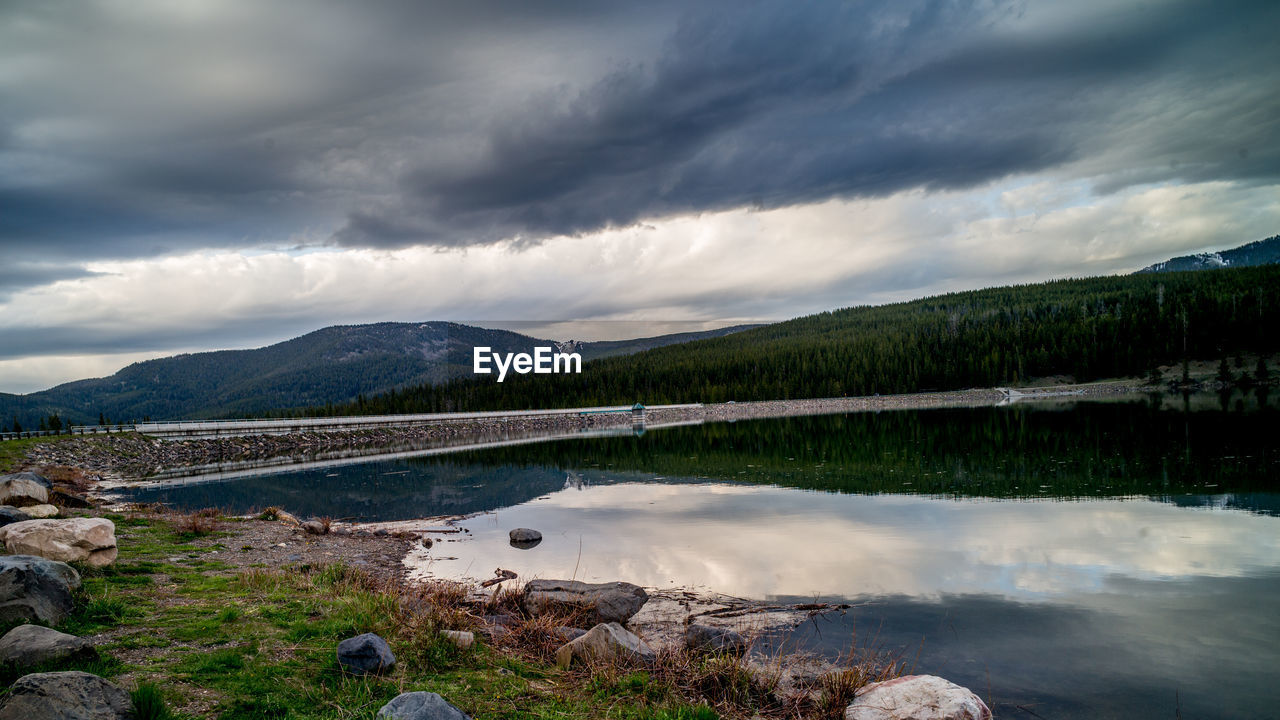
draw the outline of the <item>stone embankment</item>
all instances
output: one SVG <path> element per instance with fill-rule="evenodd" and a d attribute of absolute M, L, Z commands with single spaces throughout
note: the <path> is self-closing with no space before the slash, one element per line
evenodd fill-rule
<path fill-rule="evenodd" d="M 474 420 L 444 421 L 432 425 L 339 432 L 319 432 L 181 440 L 161 440 L 132 433 L 78 437 L 32 446 L 24 462 L 28 466 L 72 466 L 109 478 L 140 479 L 168 469 L 283 458 L 299 462 L 320 459 L 344 453 L 353 454 L 415 450 L 516 439 L 556 433 L 629 428 L 633 422 L 630 413 L 596 414 Z M 905 409 L 987 406 L 1001 402 L 1006 396 L 995 389 L 859 397 L 723 403 L 683 408 L 652 408 L 645 413 L 647 426 L 695 422 L 717 422 L 808 415 Z M 1134 393 L 1142 389 L 1136 381 L 1070 386 L 1073 399 Z"/>

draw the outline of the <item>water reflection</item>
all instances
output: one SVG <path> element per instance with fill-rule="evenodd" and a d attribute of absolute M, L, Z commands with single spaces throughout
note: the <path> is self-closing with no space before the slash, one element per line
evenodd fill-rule
<path fill-rule="evenodd" d="M 497 566 L 531 576 L 627 581 L 653 586 L 696 586 L 743 597 L 789 601 L 843 599 L 857 606 L 802 626 L 788 641 L 837 655 L 855 634 L 912 657 L 917 671 L 942 674 L 993 698 L 1001 717 L 1174 718 L 1275 718 L 1280 696 L 1275 670 L 1280 663 L 1280 525 L 1280 413 L 1245 397 L 1208 397 L 811 417 L 660 430 L 636 436 L 563 441 L 352 465 L 210 483 L 134 489 L 131 497 L 190 508 L 216 506 L 238 511 L 277 504 L 299 514 L 377 520 L 480 513 L 464 521 L 471 539 L 437 546 L 415 558 L 419 571 L 440 576 L 489 576 Z M 545 540 L 534 549 L 513 549 L 506 534 L 515 526 L 539 529 Z"/>
<path fill-rule="evenodd" d="M 1146 580 L 1250 576 L 1280 567 L 1280 518 L 1218 509 L 1185 509 L 1165 503 L 1140 500 L 1094 500 L 1085 502 L 957 500 L 898 495 L 864 496 L 806 492 L 785 488 L 714 484 L 622 483 L 559 491 L 516 506 L 462 521 L 473 537 L 466 548 L 449 548 L 456 561 L 423 557 L 434 575 L 457 577 L 471 569 L 486 577 L 495 566 L 514 569 L 524 577 L 565 577 L 577 570 L 578 578 L 607 581 L 622 575 L 632 582 L 657 587 L 704 585 L 735 596 L 765 599 L 786 596 L 845 598 L 869 595 L 932 597 L 948 594 L 996 594 L 1025 603 L 1099 591 L 1113 577 Z M 513 527 L 539 528 L 545 540 L 534 553 L 508 547 L 506 533 Z"/>

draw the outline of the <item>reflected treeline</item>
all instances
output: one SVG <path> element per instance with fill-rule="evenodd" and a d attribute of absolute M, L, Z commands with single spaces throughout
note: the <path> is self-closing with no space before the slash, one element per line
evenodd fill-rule
<path fill-rule="evenodd" d="M 759 482 L 809 489 L 857 493 L 917 493 L 1008 498 L 1207 494 L 1269 492 L 1280 488 L 1280 444 L 1275 443 L 1280 417 L 1276 410 L 1186 412 L 1166 409 L 1160 397 L 1141 402 L 1091 403 L 1052 407 L 1023 406 L 829 415 L 719 424 L 654 431 L 640 438 L 620 437 L 471 452 L 452 457 L 457 462 L 553 467 L 565 470 L 637 471 L 654 475 Z"/>
<path fill-rule="evenodd" d="M 276 505 L 298 514 L 367 520 L 389 520 L 479 512 L 517 505 L 566 487 L 664 478 L 664 482 L 713 481 L 747 482 L 843 493 L 907 493 L 962 497 L 1027 498 L 1072 498 L 1141 495 L 1167 499 L 1182 505 L 1229 507 L 1279 515 L 1274 494 L 1280 487 L 1279 411 L 1254 404 L 1220 403 L 1212 397 L 1154 397 L 1145 401 L 859 413 L 711 424 L 654 430 L 641 436 L 595 437 L 322 469 L 278 473 L 216 482 L 123 490 L 121 494 L 134 501 L 167 503 L 180 508 L 218 507 L 239 513 Z"/>
<path fill-rule="evenodd" d="M 134 502 L 157 502 L 183 509 L 215 507 L 236 513 L 246 513 L 277 505 L 298 515 L 359 520 L 402 520 L 443 515 L 468 514 L 524 502 L 564 487 L 566 474 L 555 469 L 453 462 L 447 458 L 431 458 L 426 473 L 406 471 L 401 463 L 389 462 L 275 474 L 226 481 L 155 488 L 122 489 L 121 495 Z"/>

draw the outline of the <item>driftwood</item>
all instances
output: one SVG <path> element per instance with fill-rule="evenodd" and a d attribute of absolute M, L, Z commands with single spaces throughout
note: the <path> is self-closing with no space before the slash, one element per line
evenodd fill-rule
<path fill-rule="evenodd" d="M 506 569 L 499 568 L 495 570 L 495 577 L 481 583 L 481 587 L 489 587 L 511 579 L 515 579 L 518 575 L 514 572 Z"/>

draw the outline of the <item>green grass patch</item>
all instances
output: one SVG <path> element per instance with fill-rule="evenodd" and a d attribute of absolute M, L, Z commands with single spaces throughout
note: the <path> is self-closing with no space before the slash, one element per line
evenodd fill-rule
<path fill-rule="evenodd" d="M 0 473 L 11 473 L 20 465 L 30 448 L 36 445 L 68 440 L 72 436 L 44 436 L 39 437 L 12 439 L 0 441 Z"/>
<path fill-rule="evenodd" d="M 460 593 L 405 604 L 395 588 L 375 583 L 362 573 L 340 565 L 293 568 L 236 569 L 208 555 L 215 537 L 190 538 L 161 516 L 117 516 L 115 520 L 121 555 L 117 563 L 105 569 L 85 569 L 76 611 L 58 629 L 81 635 L 101 633 L 102 660 L 55 669 L 85 669 L 110 678 L 126 674 L 126 690 L 138 683 L 133 694 L 137 717 L 170 720 L 198 715 L 230 719 L 333 720 L 372 717 L 377 709 L 401 692 L 424 690 L 440 693 L 477 720 L 508 718 L 531 720 L 586 717 L 619 720 L 718 720 L 712 708 L 690 702 L 690 695 L 658 672 L 608 670 L 595 677 L 558 670 L 547 656 L 495 648 L 480 638 L 467 650 L 458 649 L 441 631 L 449 629 L 476 629 Z M 341 639 L 365 632 L 376 632 L 390 643 L 398 661 L 395 669 L 383 677 L 352 677 L 337 664 L 336 647 Z M 201 710 L 182 713 L 196 703 Z"/>

